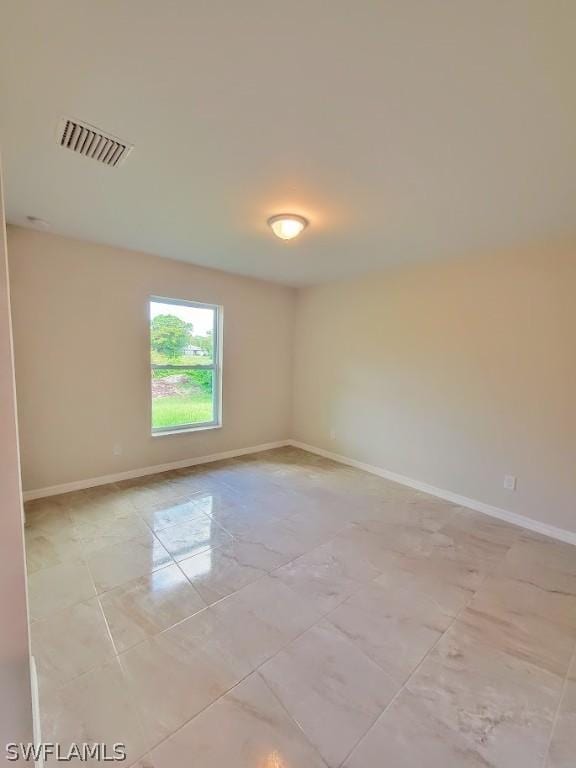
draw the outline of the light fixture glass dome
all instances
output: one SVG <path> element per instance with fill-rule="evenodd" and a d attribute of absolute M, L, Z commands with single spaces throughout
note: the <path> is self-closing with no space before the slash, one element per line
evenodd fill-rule
<path fill-rule="evenodd" d="M 275 235 L 279 238 L 285 240 L 289 240 L 298 236 L 303 230 L 307 226 L 308 222 L 304 217 L 294 214 L 280 214 L 272 217 L 267 221 Z"/>

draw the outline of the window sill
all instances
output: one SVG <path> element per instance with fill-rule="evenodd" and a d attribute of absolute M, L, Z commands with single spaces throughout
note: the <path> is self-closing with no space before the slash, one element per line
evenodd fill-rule
<path fill-rule="evenodd" d="M 151 435 L 153 438 L 186 434 L 193 432 L 212 430 L 222 428 L 222 424 L 211 424 L 209 425 L 201 425 L 163 431 L 152 431 Z"/>

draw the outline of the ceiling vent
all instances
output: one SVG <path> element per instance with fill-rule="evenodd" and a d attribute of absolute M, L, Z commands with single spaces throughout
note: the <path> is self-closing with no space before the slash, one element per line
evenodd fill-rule
<path fill-rule="evenodd" d="M 117 167 L 123 162 L 134 147 L 118 138 L 106 133 L 91 125 L 67 118 L 63 118 L 60 122 L 58 128 L 58 142 L 61 147 L 67 148 L 86 157 L 91 158 L 108 166 Z"/>

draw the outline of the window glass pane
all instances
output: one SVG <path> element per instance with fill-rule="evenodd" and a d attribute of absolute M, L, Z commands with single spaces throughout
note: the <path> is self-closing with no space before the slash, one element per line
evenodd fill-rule
<path fill-rule="evenodd" d="M 152 428 L 160 429 L 192 426 L 216 421 L 215 394 L 218 388 L 216 380 L 217 372 L 213 362 L 216 345 L 215 335 L 217 331 L 216 308 L 209 306 L 195 306 L 153 299 L 150 303 L 151 376 L 152 398 Z"/>
<path fill-rule="evenodd" d="M 151 359 L 153 364 L 207 365 L 213 363 L 213 344 L 215 316 L 215 309 L 207 307 L 199 307 L 168 303 L 152 300 L 150 304 L 151 326 Z"/>
<path fill-rule="evenodd" d="M 214 409 L 213 386 L 213 370 L 188 370 L 184 372 L 154 369 L 152 383 L 152 425 L 154 429 L 213 422 L 215 418 Z"/>

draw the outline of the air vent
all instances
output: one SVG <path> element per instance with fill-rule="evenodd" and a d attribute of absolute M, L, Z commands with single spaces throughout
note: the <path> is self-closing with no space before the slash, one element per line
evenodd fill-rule
<path fill-rule="evenodd" d="M 133 146 L 91 125 L 67 118 L 63 118 L 59 124 L 58 135 L 58 142 L 61 147 L 67 148 L 77 153 L 112 167 L 118 167 L 126 158 L 131 151 Z"/>

